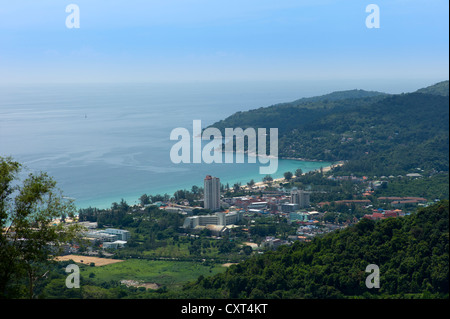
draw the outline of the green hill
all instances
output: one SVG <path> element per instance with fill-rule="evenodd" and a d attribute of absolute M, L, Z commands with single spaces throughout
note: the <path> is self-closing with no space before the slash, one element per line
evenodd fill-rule
<path fill-rule="evenodd" d="M 177 298 L 268 298 L 272 299 L 317 298 L 448 298 L 449 284 L 449 201 L 443 201 L 427 208 L 423 208 L 408 216 L 397 218 L 390 218 L 376 222 L 366 219 L 348 228 L 319 237 L 308 243 L 297 242 L 291 246 L 281 246 L 278 250 L 253 257 L 237 265 L 232 266 L 224 273 L 206 278 L 200 277 L 195 283 L 187 284 Z M 369 264 L 378 265 L 380 273 L 380 288 L 367 288 L 365 283 L 368 275 L 365 271 Z"/>
<path fill-rule="evenodd" d="M 363 99 L 368 98 L 388 96 L 389 94 L 381 92 L 375 91 L 368 91 L 360 89 L 354 89 L 352 90 L 336 91 L 328 94 L 317 96 L 303 98 L 295 100 L 291 102 L 279 103 L 272 106 L 278 107 L 283 106 L 299 107 L 311 109 L 322 108 L 329 108 L 334 106 L 334 104 L 329 104 L 327 103 L 345 100 Z"/>
<path fill-rule="evenodd" d="M 443 81 L 435 84 L 431 86 L 417 90 L 416 92 L 418 93 L 431 94 L 436 95 L 449 96 L 449 81 L 447 80 L 448 81 Z"/>
<path fill-rule="evenodd" d="M 279 156 L 289 158 L 303 158 L 315 160 L 336 161 L 344 160 L 349 162 L 335 173 L 365 175 L 395 175 L 410 172 L 418 167 L 430 171 L 448 171 L 449 131 L 449 97 L 441 94 L 431 94 L 423 92 L 443 92 L 448 85 L 448 80 L 425 89 L 419 93 L 388 95 L 376 92 L 361 95 L 357 90 L 349 91 L 345 94 L 332 93 L 334 100 L 319 97 L 315 100 L 306 100 L 302 103 L 286 103 L 244 112 L 238 112 L 227 118 L 211 125 L 222 130 L 227 127 L 243 127 L 266 128 L 277 127 L 279 131 Z"/>
<path fill-rule="evenodd" d="M 388 94 L 381 92 L 373 91 L 369 91 L 358 89 L 354 89 L 352 90 L 338 91 L 323 95 L 314 97 L 304 98 L 299 99 L 290 103 L 296 105 L 306 104 L 311 102 L 330 101 L 334 101 L 352 99 L 358 99 L 379 96 L 387 96 Z"/>

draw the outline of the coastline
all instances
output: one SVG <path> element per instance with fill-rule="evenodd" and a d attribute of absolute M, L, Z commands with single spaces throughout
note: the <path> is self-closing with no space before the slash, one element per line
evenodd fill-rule
<path fill-rule="evenodd" d="M 231 152 L 223 150 L 219 148 L 215 148 L 214 151 L 222 153 L 223 153 L 243 154 L 249 156 L 273 159 L 286 160 L 291 160 L 307 162 L 328 162 L 328 161 L 313 159 L 301 158 L 293 157 L 273 156 L 275 155 L 260 154 L 252 152 L 244 151 L 233 151 Z M 335 163 L 343 163 L 343 161 L 338 161 Z M 334 164 L 330 165 L 333 166 Z"/>
<path fill-rule="evenodd" d="M 342 166 L 344 163 L 340 161 L 341 162 L 334 163 L 328 166 L 322 168 L 322 172 L 325 173 L 330 171 L 334 168 L 340 166 Z M 265 182 L 255 182 L 254 186 L 252 187 L 263 188 L 268 187 L 269 185 L 269 183 Z M 280 183 L 286 180 L 285 179 L 284 177 L 280 178 L 276 178 L 270 183 Z M 289 158 L 290 160 L 294 160 L 305 161 L 301 159 Z M 248 189 L 248 185 L 244 185 L 246 186 L 242 186 L 246 189 Z M 314 171 L 320 171 L 320 167 L 319 169 L 315 169 Z M 323 162 L 321 161 L 316 161 L 319 162 Z M 286 159 L 288 158 L 284 158 L 282 159 Z M 307 173 L 303 173 L 303 175 L 305 174 Z"/>
<path fill-rule="evenodd" d="M 123 192 L 109 195 L 101 198 L 96 198 L 92 197 L 86 200 L 75 200 L 75 204 L 77 209 L 84 209 L 90 207 L 104 209 L 110 208 L 113 202 L 119 202 L 122 198 L 130 205 L 135 205 L 139 204 L 139 198 L 142 194 L 153 195 L 160 195 L 169 194 L 171 197 L 177 190 L 190 190 L 192 186 L 204 187 L 200 181 L 203 181 L 203 175 L 191 181 L 193 183 L 178 181 L 181 182 L 166 189 L 150 189 L 146 187 L 142 188 L 142 191 L 138 190 L 134 190 L 126 193 L 124 189 Z M 294 173 L 295 169 L 300 168 L 306 173 L 312 171 L 320 171 L 319 163 L 324 162 L 326 166 L 322 167 L 323 173 L 327 172 L 337 165 L 343 165 L 340 163 L 332 163 L 318 160 L 314 161 L 305 161 L 304 159 L 296 158 L 279 158 L 281 162 L 289 162 L 286 167 L 280 166 L 278 171 L 276 174 L 272 175 L 273 181 L 272 183 L 283 182 L 284 179 L 283 174 L 287 171 Z M 263 175 L 248 175 L 244 174 L 238 175 L 231 173 L 233 171 L 227 170 L 231 175 L 225 175 L 222 169 L 222 173 L 214 171 L 214 167 L 212 167 L 213 172 L 211 171 L 208 173 L 220 178 L 222 184 L 226 185 L 227 183 L 231 186 L 235 183 L 241 183 L 241 187 L 246 188 L 249 181 L 253 179 L 256 187 L 268 186 L 268 184 L 262 181 Z M 305 167 L 301 164 L 297 166 L 295 162 L 304 163 L 316 163 L 311 167 Z"/>
<path fill-rule="evenodd" d="M 341 166 L 344 164 L 341 160 L 328 166 L 322 168 L 322 172 L 325 173 L 331 171 L 334 167 Z M 269 183 L 261 181 L 262 182 L 255 182 L 252 188 L 263 189 L 269 187 Z M 98 205 L 90 206 L 89 207 L 101 209 L 106 209 L 110 208 L 113 202 L 102 205 Z M 136 198 L 132 200 L 125 199 L 130 206 L 134 205 L 138 205 L 139 199 L 140 198 Z M 281 183 L 285 181 L 284 177 L 279 178 L 274 178 L 271 183 Z M 240 186 L 244 189 L 248 190 L 249 186 L 245 184 L 245 185 Z M 77 207 L 77 210 L 89 208 L 86 206 L 84 207 Z M 299 159 L 290 158 L 289 160 L 305 161 L 300 159 Z M 53 221 L 58 224 L 59 218 Z M 78 212 L 76 212 L 74 217 L 78 217 Z M 314 171 L 320 171 L 320 168 L 313 170 Z M 318 162 L 324 162 L 322 161 L 315 161 Z M 151 195 L 157 195 L 155 194 L 148 194 Z M 282 159 L 287 159 L 286 157 Z M 71 218 L 66 218 L 69 220 Z M 305 174 L 307 173 L 302 173 Z"/>
<path fill-rule="evenodd" d="M 327 162 L 323 160 L 311 159 L 301 158 L 291 157 L 279 157 L 279 159 L 292 160 L 304 161 L 311 162 Z"/>

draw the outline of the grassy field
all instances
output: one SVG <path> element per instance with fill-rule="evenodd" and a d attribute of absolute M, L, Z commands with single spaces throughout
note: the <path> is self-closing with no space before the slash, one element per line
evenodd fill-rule
<path fill-rule="evenodd" d="M 189 252 L 189 243 L 181 243 L 179 244 L 173 244 L 151 250 L 146 250 L 143 254 L 147 257 L 171 257 L 175 258 L 184 257 L 193 257 Z M 218 249 L 214 247 L 210 247 L 206 248 L 200 248 L 201 256 L 207 258 L 215 258 L 219 256 Z"/>
<path fill-rule="evenodd" d="M 190 255 L 188 249 L 188 244 L 186 243 L 181 243 L 179 246 L 175 245 L 168 245 L 163 247 L 159 247 L 155 249 L 151 250 L 148 250 L 144 251 L 144 256 L 151 257 L 168 257 L 168 256 L 176 258 L 183 257 L 189 257 Z"/>
<path fill-rule="evenodd" d="M 84 267 L 81 271 L 81 275 L 86 278 L 89 278 L 99 284 L 103 282 L 127 280 L 133 280 L 148 283 L 156 283 L 159 285 L 165 286 L 169 289 L 176 289 L 182 286 L 184 282 L 196 280 L 200 275 L 207 276 L 213 275 L 226 270 L 226 268 L 218 264 L 215 264 L 211 266 L 196 262 L 168 261 L 156 261 L 136 259 L 129 259 L 122 262 L 98 267 Z"/>

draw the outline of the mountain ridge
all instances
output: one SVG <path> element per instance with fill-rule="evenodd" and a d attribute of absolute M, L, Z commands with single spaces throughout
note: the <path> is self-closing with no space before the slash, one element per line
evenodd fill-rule
<path fill-rule="evenodd" d="M 449 80 L 445 80 L 434 84 L 430 86 L 416 90 L 415 93 L 420 93 L 436 95 L 449 96 Z"/>
<path fill-rule="evenodd" d="M 307 102 L 327 101 L 326 100 L 332 101 L 348 99 L 353 99 L 364 98 L 383 95 L 382 96 L 390 95 L 387 93 L 376 91 L 369 91 L 361 89 L 352 89 L 350 90 L 346 90 L 334 91 L 330 93 L 318 96 L 302 98 L 290 102 L 298 105 Z"/>
<path fill-rule="evenodd" d="M 449 97 L 444 93 L 448 91 L 448 81 L 444 81 L 410 93 L 388 94 L 368 93 L 372 95 L 358 98 L 347 98 L 351 96 L 366 95 L 366 91 L 350 90 L 343 94 L 334 92 L 335 101 L 319 97 L 317 101 L 296 104 L 286 103 L 236 113 L 210 126 L 223 131 L 228 127 L 251 127 L 266 128 L 277 127 L 279 131 L 279 157 L 284 158 L 304 158 L 314 160 L 337 161 L 350 161 L 348 168 L 353 166 L 353 172 L 343 167 L 337 170 L 346 173 L 384 175 L 401 174 L 423 166 L 432 171 L 448 171 L 448 139 Z"/>

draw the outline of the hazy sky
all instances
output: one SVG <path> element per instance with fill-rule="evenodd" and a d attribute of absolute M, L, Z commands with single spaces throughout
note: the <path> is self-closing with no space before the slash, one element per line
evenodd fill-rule
<path fill-rule="evenodd" d="M 422 81 L 429 84 L 449 78 L 449 4 L 448 0 L 310 0 L 306 1 L 296 0 L 125 0 L 0 0 L 0 83 L 61 82 L 210 81 L 301 80 Z M 366 28 L 366 6 L 373 3 L 380 7 L 380 28 Z M 80 12 L 80 28 L 66 28 L 66 6 L 72 3 L 78 5 Z"/>

